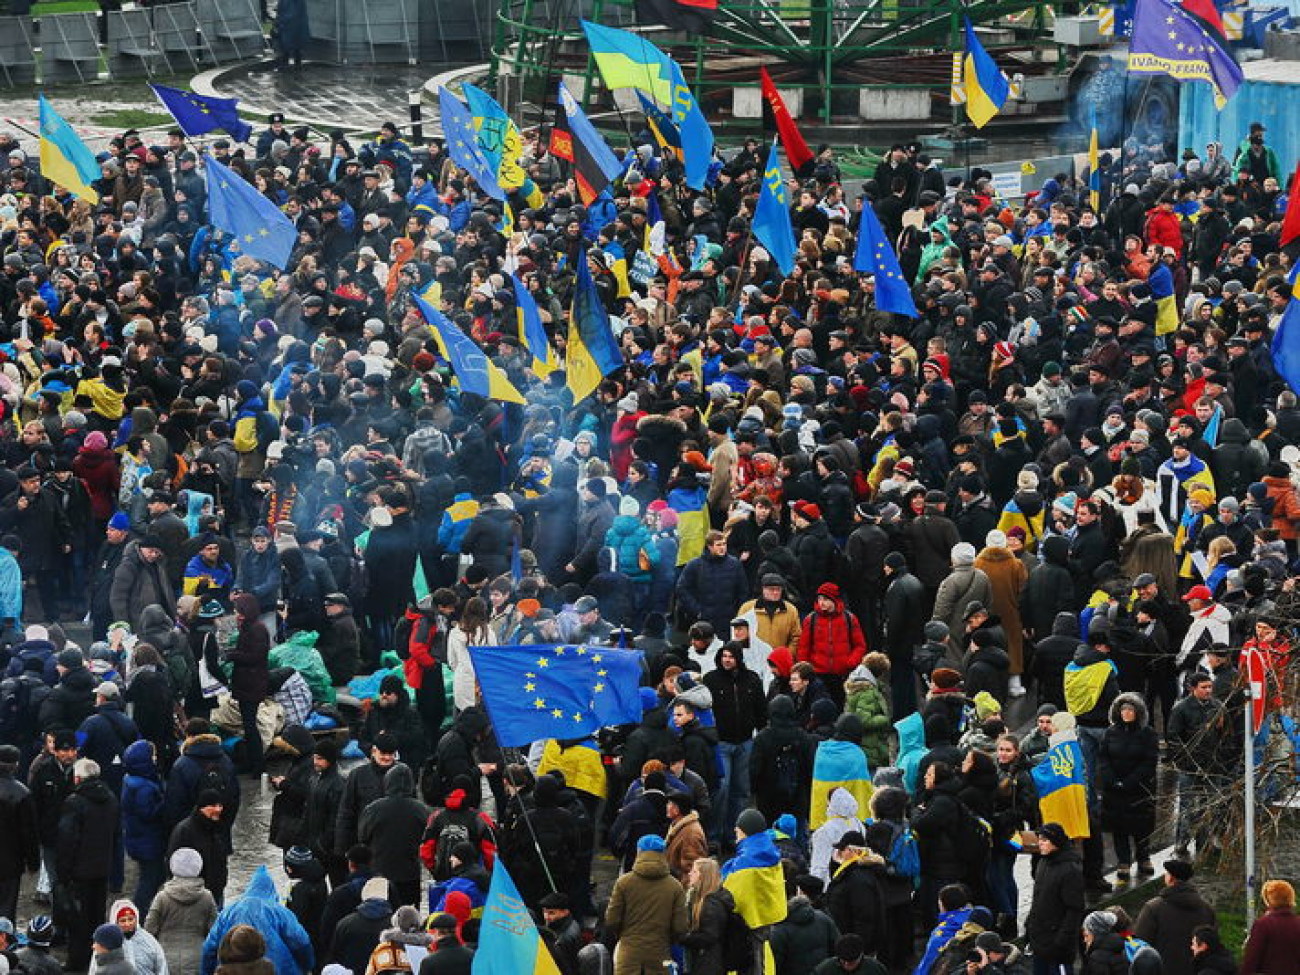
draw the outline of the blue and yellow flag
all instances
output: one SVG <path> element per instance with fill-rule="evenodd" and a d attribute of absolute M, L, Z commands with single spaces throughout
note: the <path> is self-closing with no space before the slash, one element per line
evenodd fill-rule
<path fill-rule="evenodd" d="M 859 810 L 864 812 L 870 808 L 869 802 L 873 792 L 869 767 L 864 751 L 857 743 L 830 739 L 819 744 L 814 758 L 809 817 L 809 830 L 815 830 L 827 821 L 827 807 L 830 795 L 836 788 L 843 788 L 857 800 Z"/>
<path fill-rule="evenodd" d="M 876 307 L 880 310 L 915 318 L 918 313 L 911 290 L 901 268 L 897 255 L 873 209 L 868 203 L 863 205 L 854 260 L 854 270 L 874 275 Z"/>
<path fill-rule="evenodd" d="M 286 266 L 297 239 L 297 229 L 279 208 L 240 175 L 205 152 L 204 159 L 210 223 L 233 237 L 242 253 L 282 269 Z"/>
<path fill-rule="evenodd" d="M 68 192 L 93 204 L 99 203 L 99 196 L 92 184 L 101 177 L 101 170 L 92 152 L 42 95 L 38 95 L 40 130 L 39 156 L 42 175 Z"/>
<path fill-rule="evenodd" d="M 532 358 L 531 368 L 536 375 L 545 378 L 556 368 L 556 356 L 541 320 L 537 304 L 526 284 L 511 274 L 511 281 L 515 295 L 518 336 Z"/>
<path fill-rule="evenodd" d="M 582 20 L 582 26 L 603 80 L 608 88 L 633 88 L 646 94 L 659 107 L 665 107 L 677 129 L 683 153 L 687 185 L 698 191 L 703 190 L 713 156 L 714 141 L 712 133 L 679 65 L 670 57 L 636 34 Z"/>
<path fill-rule="evenodd" d="M 1087 795 L 1084 758 L 1075 734 L 1071 731 L 1053 734 L 1047 755 L 1031 772 L 1039 798 L 1040 815 L 1043 822 L 1058 822 L 1072 839 L 1090 837 L 1090 826 L 1087 808 Z"/>
<path fill-rule="evenodd" d="M 753 223 L 753 234 L 767 250 L 782 274 L 788 276 L 794 271 L 796 244 L 790 213 L 789 201 L 783 178 L 777 149 L 775 143 L 770 148 Z"/>
<path fill-rule="evenodd" d="M 498 859 L 493 867 L 491 881 L 481 920 L 478 946 L 472 961 L 472 975 L 560 975 L 558 967 L 549 950 L 543 943 L 532 918 L 503 862 Z"/>
<path fill-rule="evenodd" d="M 527 646 L 470 648 L 472 664 L 499 743 L 507 747 L 521 747 L 546 738 L 569 740 L 586 738 L 602 727 L 641 721 L 639 693 L 641 651 L 567 645 L 533 645 Z"/>
<path fill-rule="evenodd" d="M 199 95 L 193 92 L 158 84 L 149 85 L 162 104 L 172 115 L 180 129 L 187 135 L 193 137 L 220 129 L 224 130 L 239 142 L 250 142 L 252 126 L 240 119 L 238 112 L 238 99 Z"/>
<path fill-rule="evenodd" d="M 1163 260 L 1157 260 L 1151 269 L 1147 282 L 1156 305 L 1156 334 L 1160 336 L 1168 334 L 1176 330 L 1179 324 L 1179 319 L 1175 287 L 1172 272 Z"/>
<path fill-rule="evenodd" d="M 413 300 L 428 324 L 463 390 L 487 398 L 524 405 L 526 400 L 505 375 L 469 337 L 454 323 L 420 296 L 413 296 Z"/>
<path fill-rule="evenodd" d="M 600 750 L 594 739 L 586 738 L 579 742 L 567 742 L 563 744 L 555 739 L 547 739 L 537 771 L 538 776 L 557 770 L 563 774 L 566 785 L 599 798 L 605 798 L 608 790 L 608 781 Z"/>
<path fill-rule="evenodd" d="M 1088 155 L 1089 165 L 1089 200 L 1091 208 L 1096 212 L 1100 210 L 1101 200 L 1101 178 L 1100 167 L 1099 134 L 1096 121 L 1095 105 L 1092 110 L 1091 127 Z"/>
<path fill-rule="evenodd" d="M 1114 662 L 1108 659 L 1103 659 L 1085 666 L 1072 661 L 1067 666 L 1064 673 L 1064 693 L 1068 712 L 1076 716 L 1086 714 L 1095 708 L 1111 675 L 1118 673 Z"/>
<path fill-rule="evenodd" d="M 587 255 L 582 253 L 576 262 L 576 286 L 570 320 L 566 354 L 566 381 L 576 403 L 583 400 L 595 390 L 603 378 L 623 366 L 623 356 L 610 327 L 608 314 L 591 277 Z"/>
<path fill-rule="evenodd" d="M 661 110 L 642 91 L 637 91 L 637 96 L 648 125 L 661 150 L 674 150 L 674 156 L 681 148 L 681 138 L 676 126 L 671 117 Z"/>
<path fill-rule="evenodd" d="M 780 855 L 770 829 L 746 837 L 737 842 L 736 855 L 720 868 L 724 887 L 734 895 L 736 911 L 751 929 L 778 923 L 787 917 L 787 902 L 784 892 L 784 879 Z"/>
<path fill-rule="evenodd" d="M 519 162 L 523 148 L 522 137 L 516 124 L 493 97 L 473 84 L 463 83 L 462 89 L 468 104 L 480 148 L 496 175 L 498 184 L 507 192 L 523 187 L 528 178 Z"/>
<path fill-rule="evenodd" d="M 969 17 L 964 17 L 965 53 L 963 67 L 964 84 L 967 98 L 966 103 L 967 115 L 977 128 L 981 128 L 1002 109 L 1010 95 L 1010 83 L 979 41 Z"/>

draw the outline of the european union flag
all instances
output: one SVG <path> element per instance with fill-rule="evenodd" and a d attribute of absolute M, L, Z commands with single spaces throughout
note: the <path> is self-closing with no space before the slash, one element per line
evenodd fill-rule
<path fill-rule="evenodd" d="M 440 113 L 448 154 L 454 162 L 468 173 L 484 192 L 494 199 L 504 201 L 505 193 L 499 184 L 494 170 L 479 147 L 472 119 L 467 106 L 443 86 L 439 91 Z"/>
<path fill-rule="evenodd" d="M 1129 49 L 1128 69 L 1129 73 L 1166 74 L 1179 81 L 1201 80 L 1212 84 L 1215 106 L 1220 109 L 1236 91 L 1243 80 L 1242 70 L 1228 50 L 1222 38 L 1217 37 L 1179 4 L 1166 0 L 1136 0 Z"/>
<path fill-rule="evenodd" d="M 753 221 L 753 234 L 768 251 L 783 275 L 790 275 L 794 268 L 796 247 L 787 194 L 775 143 L 770 149 L 763 177 L 763 182 Z"/>
<path fill-rule="evenodd" d="M 661 110 L 648 98 L 642 92 L 638 91 L 637 96 L 647 121 L 661 148 L 681 149 L 680 135 L 675 124 L 669 116 Z"/>
<path fill-rule="evenodd" d="M 205 152 L 206 184 L 211 225 L 232 235 L 242 253 L 284 269 L 298 237 L 294 225 L 276 206 L 239 175 Z"/>
<path fill-rule="evenodd" d="M 505 375 L 461 329 L 422 297 L 413 294 L 413 300 L 426 321 L 435 331 L 441 349 L 446 350 L 446 356 L 463 390 L 483 397 L 522 404 L 526 401 Z"/>
<path fill-rule="evenodd" d="M 521 747 L 543 739 L 582 739 L 603 726 L 638 722 L 642 714 L 639 701 L 640 651 L 569 645 L 533 645 L 506 647 L 470 647 L 470 653 L 475 673 L 499 743 L 507 747 Z"/>
<path fill-rule="evenodd" d="M 164 107 L 172 114 L 178 125 L 186 135 L 194 137 L 219 129 L 224 130 L 239 142 L 249 142 L 252 134 L 251 126 L 239 119 L 237 99 L 202 96 L 192 92 L 157 84 L 149 85 Z"/>
<path fill-rule="evenodd" d="M 868 203 L 863 206 L 853 267 L 857 272 L 874 274 L 876 289 L 876 305 L 878 309 L 915 318 L 918 314 L 909 285 L 903 274 L 896 255 L 874 211 Z"/>

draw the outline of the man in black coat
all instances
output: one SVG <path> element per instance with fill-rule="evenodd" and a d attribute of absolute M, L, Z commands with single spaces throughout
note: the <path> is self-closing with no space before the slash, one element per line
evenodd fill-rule
<path fill-rule="evenodd" d="M 201 875 L 205 886 L 212 894 L 218 906 L 223 904 L 225 887 L 228 879 L 228 862 L 232 849 L 228 831 L 222 821 L 225 804 L 224 797 L 218 791 L 209 789 L 198 793 L 193 812 L 175 826 L 170 836 L 167 853 L 168 857 L 178 849 L 187 848 L 196 850 L 202 857 L 203 866 Z"/>
<path fill-rule="evenodd" d="M 347 777 L 339 804 L 335 828 L 334 850 L 347 850 L 358 843 L 358 829 L 361 816 L 367 806 L 384 795 L 384 778 L 397 762 L 398 742 L 391 733 L 381 732 L 374 736 L 370 750 L 370 761 L 351 770 Z"/>
<path fill-rule="evenodd" d="M 19 749 L 11 744 L 0 745 L 0 832 L 6 839 L 0 850 L 0 917 L 16 918 L 19 891 L 24 871 L 36 873 L 40 866 L 40 847 L 34 800 L 27 787 L 14 779 L 20 757 Z"/>
<path fill-rule="evenodd" d="M 880 513 L 876 505 L 860 504 L 855 507 L 855 516 L 858 526 L 848 537 L 845 547 L 845 556 L 852 570 L 850 579 L 846 580 L 843 587 L 850 608 L 858 617 L 863 627 L 868 647 L 878 647 L 882 634 L 881 600 L 885 589 L 883 562 L 890 546 L 888 535 L 880 525 Z"/>
<path fill-rule="evenodd" d="M 471 784 L 468 795 L 471 804 L 477 807 L 482 806 L 481 777 L 492 763 L 477 761 L 477 750 L 489 731 L 490 725 L 486 714 L 476 706 L 465 709 L 457 716 L 453 725 L 439 740 L 436 750 L 436 781 L 431 784 L 425 797 L 430 804 L 442 804 L 444 797 L 451 791 L 458 776 L 466 776 Z M 497 771 L 493 766 L 491 772 Z"/>
<path fill-rule="evenodd" d="M 1103 531 L 1096 502 L 1086 499 L 1077 503 L 1075 508 L 1076 532 L 1070 547 L 1070 562 L 1075 581 L 1076 594 L 1090 593 L 1094 587 L 1094 574 L 1097 568 L 1113 556 L 1112 546 Z"/>
<path fill-rule="evenodd" d="M 333 933 L 324 961 L 340 965 L 352 972 L 365 972 L 372 953 L 380 942 L 383 933 L 389 926 L 393 909 L 388 898 L 389 882 L 381 877 L 373 877 L 361 888 L 361 900 L 355 910 L 344 918 L 332 929 Z"/>
<path fill-rule="evenodd" d="M 716 653 L 716 668 L 704 677 L 703 683 L 711 691 L 718 741 L 717 750 L 722 760 L 722 775 L 715 798 L 714 836 L 725 847 L 729 838 L 729 827 L 750 803 L 750 777 L 749 764 L 754 734 L 766 725 L 768 708 L 761 677 L 746 667 L 743 657 L 743 648 L 738 642 L 727 642 Z"/>
<path fill-rule="evenodd" d="M 92 933 L 104 918 L 110 873 L 119 826 L 119 804 L 111 789 L 101 779 L 99 765 L 90 759 L 79 759 L 73 766 L 73 792 L 63 804 L 59 825 L 57 849 L 57 873 L 60 890 L 55 894 L 56 924 L 67 933 L 69 949 L 67 969 L 71 971 L 85 970 L 90 962 Z"/>
<path fill-rule="evenodd" d="M 429 952 L 422 961 L 417 975 L 471 975 L 474 951 L 462 944 L 456 934 L 457 921 L 455 917 L 446 913 L 439 913 L 430 918 L 428 924 L 434 933 L 436 939 Z"/>
<path fill-rule="evenodd" d="M 395 905 L 418 905 L 420 900 L 420 871 L 419 846 L 431 811 L 415 797 L 415 780 L 410 768 L 398 761 L 389 770 L 384 779 L 384 796 L 366 805 L 358 825 L 358 839 L 372 850 L 372 862 L 377 872 L 388 880 L 390 885 L 390 902 Z"/>
<path fill-rule="evenodd" d="M 94 712 L 96 678 L 86 667 L 80 650 L 68 648 L 59 653 L 56 666 L 59 676 L 59 682 L 41 705 L 39 713 L 40 727 L 46 731 L 69 730 L 75 731 Z"/>
<path fill-rule="evenodd" d="M 17 469 L 18 489 L 0 503 L 0 534 L 15 534 L 22 544 L 18 559 L 25 578 L 35 579 L 45 621 L 58 620 L 58 582 L 60 566 L 71 550 L 71 530 L 62 509 L 49 491 L 42 488 L 40 471 L 28 465 Z"/>
<path fill-rule="evenodd" d="M 909 572 L 906 560 L 900 552 L 890 552 L 884 559 L 884 571 L 889 581 L 884 597 L 885 635 L 885 651 L 890 660 L 891 681 L 894 718 L 901 719 L 916 710 L 916 679 L 913 664 L 913 652 L 924 640 L 924 625 L 928 618 L 931 604 L 921 581 Z"/>
<path fill-rule="evenodd" d="M 533 910 L 539 909 L 544 897 L 553 890 L 567 894 L 573 886 L 575 868 L 583 854 L 578 823 L 572 813 L 561 805 L 562 791 L 560 784 L 554 776 L 545 774 L 537 777 L 525 823 L 523 815 L 512 816 L 502 836 L 502 855 L 511 864 L 511 873 L 526 904 Z"/>
<path fill-rule="evenodd" d="M 319 928 L 323 942 L 327 942 L 331 934 L 342 920 L 356 910 L 362 900 L 362 892 L 366 884 L 372 877 L 370 849 L 361 845 L 356 845 L 345 852 L 344 857 L 346 873 L 330 892 L 320 919 Z"/>
<path fill-rule="evenodd" d="M 1080 855 L 1059 823 L 1044 823 L 1038 830 L 1040 860 L 1034 881 L 1032 903 L 1025 924 L 1025 935 L 1037 963 L 1041 959 L 1045 970 L 1071 970 L 1079 938 L 1079 932 L 1085 913 L 1083 870 Z"/>
<path fill-rule="evenodd" d="M 870 849 L 860 831 L 850 830 L 835 843 L 832 859 L 836 865 L 825 895 L 826 910 L 842 934 L 855 934 L 862 938 L 867 953 L 874 955 L 884 944 L 886 907 L 883 886 L 885 861 Z"/>

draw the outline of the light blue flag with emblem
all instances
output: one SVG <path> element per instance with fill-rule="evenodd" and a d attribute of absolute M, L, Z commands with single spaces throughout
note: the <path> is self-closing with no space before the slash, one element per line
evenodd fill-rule
<path fill-rule="evenodd" d="M 289 219 L 251 184 L 209 154 L 205 153 L 206 183 L 210 224 L 231 235 L 240 252 L 281 269 L 285 268 L 297 238 L 297 232 Z"/>
<path fill-rule="evenodd" d="M 783 275 L 790 275 L 794 269 L 796 245 L 785 184 L 783 180 L 777 147 L 774 143 L 770 149 L 763 177 L 763 183 L 753 223 L 753 234 L 768 251 Z"/>

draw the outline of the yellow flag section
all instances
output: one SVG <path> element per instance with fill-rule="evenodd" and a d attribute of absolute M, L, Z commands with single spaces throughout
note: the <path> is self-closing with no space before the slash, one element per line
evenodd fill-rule
<path fill-rule="evenodd" d="M 779 855 L 771 829 L 740 839 L 736 849 L 736 855 L 722 866 L 723 887 L 733 894 L 736 911 L 752 930 L 780 922 L 787 917 L 784 877 Z M 764 975 L 773 975 L 775 967 L 770 945 L 764 940 Z"/>
<path fill-rule="evenodd" d="M 809 830 L 815 830 L 826 822 L 829 797 L 836 788 L 844 788 L 857 800 L 860 815 L 869 809 L 869 802 L 873 792 L 867 760 L 862 748 L 854 742 L 831 740 L 819 743 L 814 760 L 809 817 Z"/>
<path fill-rule="evenodd" d="M 1110 659 L 1102 659 L 1090 664 L 1082 665 L 1072 661 L 1067 667 L 1064 674 L 1064 695 L 1069 713 L 1076 716 L 1086 714 L 1095 708 L 1112 673 L 1116 672 L 1115 664 Z"/>
<path fill-rule="evenodd" d="M 1031 772 L 1039 798 L 1039 804 L 1042 821 L 1059 823 L 1069 837 L 1074 839 L 1090 837 L 1084 761 L 1081 749 L 1074 730 L 1063 730 L 1050 736 L 1048 754 Z"/>
<path fill-rule="evenodd" d="M 99 197 L 92 185 L 102 174 L 93 154 L 68 124 L 41 95 L 39 101 L 40 140 L 39 152 L 42 175 L 76 196 L 94 204 L 99 203 Z"/>
<path fill-rule="evenodd" d="M 553 738 L 545 743 L 541 761 L 536 774 L 540 775 L 559 770 L 563 775 L 567 785 L 599 798 L 605 798 L 607 794 L 607 778 L 600 754 L 595 745 L 590 739 L 565 747 Z"/>

